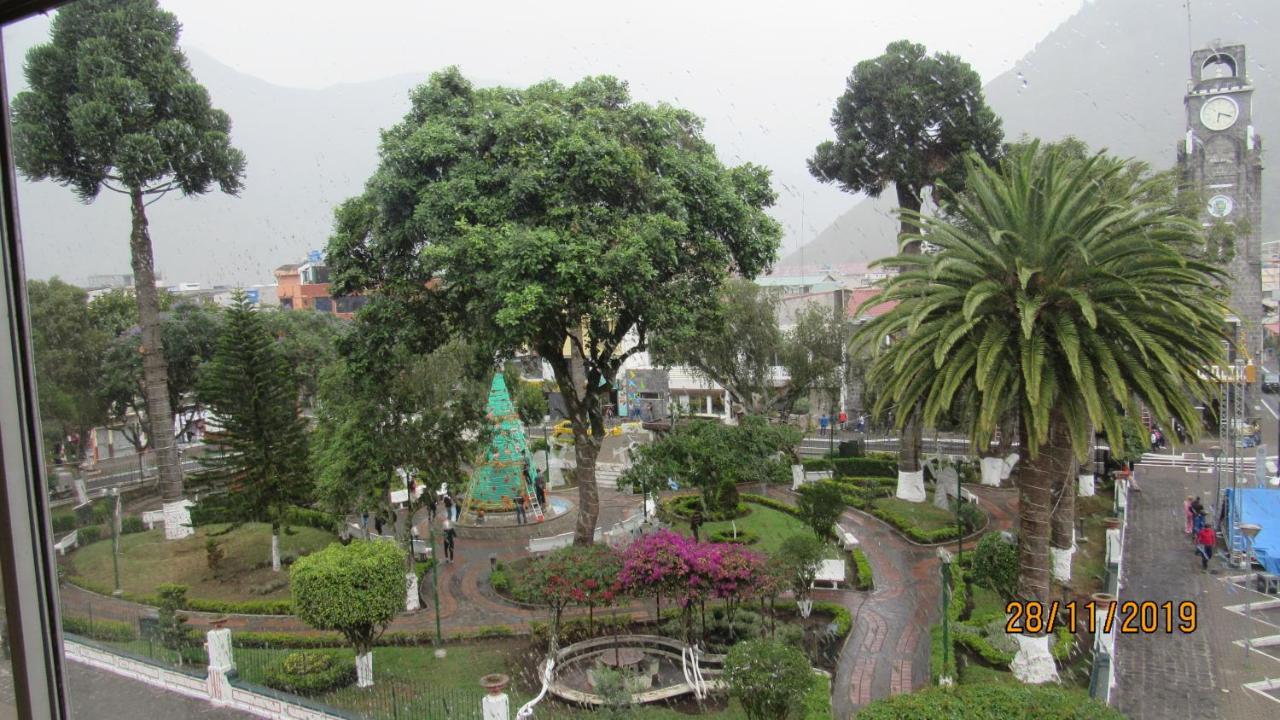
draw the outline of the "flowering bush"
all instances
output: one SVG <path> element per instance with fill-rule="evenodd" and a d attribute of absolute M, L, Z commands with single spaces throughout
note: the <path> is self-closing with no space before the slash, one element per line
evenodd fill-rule
<path fill-rule="evenodd" d="M 623 593 L 618 578 L 623 564 L 616 552 L 604 545 L 564 547 L 532 560 L 514 583 L 513 594 L 523 602 L 546 606 L 549 610 L 551 625 L 551 639 L 553 650 L 558 640 L 562 613 L 571 602 L 589 607 L 589 624 L 594 625 L 594 606 L 614 604 Z"/>

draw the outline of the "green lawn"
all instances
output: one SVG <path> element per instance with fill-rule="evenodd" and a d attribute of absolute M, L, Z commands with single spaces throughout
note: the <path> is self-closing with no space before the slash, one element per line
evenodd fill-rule
<path fill-rule="evenodd" d="M 956 527 L 956 513 L 938 508 L 930 502 L 910 502 L 893 497 L 879 498 L 873 501 L 874 506 L 899 515 L 921 530 L 930 531 Z"/>
<path fill-rule="evenodd" d="M 374 686 L 368 689 L 344 688 L 314 698 L 317 702 L 379 720 L 410 717 L 479 719 L 479 703 L 483 693 L 478 683 L 479 677 L 491 673 L 505 673 L 517 680 L 522 687 L 533 687 L 537 677 L 537 668 L 526 664 L 525 643 L 508 639 L 447 645 L 447 656 L 443 660 L 435 658 L 430 646 L 408 647 L 382 647 L 374 649 Z M 235 653 L 239 676 L 250 682 L 260 683 L 265 669 L 291 651 L 238 648 Z M 597 716 L 594 712 L 564 706 L 552 700 L 545 700 L 538 706 L 537 717 L 550 720 L 577 720 Z M 665 707 L 642 707 L 634 713 L 636 720 L 680 720 L 689 718 L 687 713 Z M 717 720 L 745 720 L 745 715 L 735 701 L 722 710 L 700 715 Z M 508 688 L 512 713 L 533 696 L 525 690 Z M 344 661 L 354 662 L 353 650 L 335 649 Z"/>
<path fill-rule="evenodd" d="M 270 525 L 261 523 L 246 523 L 227 534 L 215 537 L 225 552 L 222 575 L 216 578 L 208 567 L 206 545 L 210 534 L 226 529 L 228 525 L 211 525 L 199 528 L 192 537 L 166 542 L 161 529 L 121 536 L 120 571 L 122 588 L 127 594 L 152 595 L 159 584 L 170 582 L 189 586 L 188 597 L 218 600 L 263 600 L 288 598 L 287 569 L 275 574 L 270 567 Z M 109 538 L 88 545 L 69 556 L 68 575 L 79 577 L 98 587 L 113 587 L 112 543 Z M 331 533 L 308 527 L 295 527 L 293 535 L 285 534 L 281 536 L 281 552 L 301 555 L 315 551 L 337 540 Z M 266 592 L 257 592 L 273 584 L 280 586 Z"/>
<path fill-rule="evenodd" d="M 701 526 L 699 534 L 705 541 L 712 533 L 722 530 L 729 533 L 736 523 L 738 532 L 749 531 L 756 534 L 759 540 L 748 547 L 755 550 L 770 553 L 776 552 L 788 537 L 798 534 L 812 534 L 810 528 L 794 516 L 754 503 L 746 503 L 751 511 L 749 515 L 732 521 L 721 521 L 705 523 Z M 672 528 L 686 535 L 691 535 L 688 523 L 678 519 Z M 834 546 L 829 546 L 829 557 L 838 558 L 843 557 Z"/>

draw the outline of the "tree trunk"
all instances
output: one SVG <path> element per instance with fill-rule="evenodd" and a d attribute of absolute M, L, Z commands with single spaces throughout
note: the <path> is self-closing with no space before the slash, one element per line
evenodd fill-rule
<path fill-rule="evenodd" d="M 132 224 L 130 247 L 136 299 L 141 329 L 144 383 L 151 446 L 154 450 L 165 512 L 165 533 L 167 539 L 179 539 L 192 534 L 183 496 L 183 478 L 174 441 L 172 410 L 170 406 L 167 371 L 161 335 L 158 294 L 155 282 L 153 254 L 141 188 L 132 188 L 130 192 Z"/>
<path fill-rule="evenodd" d="M 924 502 L 927 497 L 924 487 L 923 472 L 920 463 L 920 457 L 922 437 L 922 426 L 919 408 L 911 408 L 907 419 L 901 431 L 898 464 L 898 482 L 896 497 L 911 502 Z"/>
<path fill-rule="evenodd" d="M 1026 602 L 1037 602 L 1047 609 L 1050 596 L 1050 551 L 1052 506 L 1055 492 L 1074 465 L 1070 438 L 1061 411 L 1055 408 L 1050 414 L 1048 435 L 1034 458 L 1029 457 L 1018 467 L 1017 484 L 1019 491 L 1019 559 L 1018 600 Z M 1019 649 L 1011 665 L 1014 675 L 1023 682 L 1040 683 L 1057 680 L 1056 666 L 1049 651 L 1049 638 L 1042 633 L 1027 632 L 1017 636 Z M 1020 435 L 1025 439 L 1029 434 L 1024 431 Z"/>
<path fill-rule="evenodd" d="M 374 682 L 373 677 L 373 659 L 370 645 L 357 645 L 356 652 L 357 687 L 363 688 L 373 686 Z"/>
<path fill-rule="evenodd" d="M 576 477 L 578 484 L 579 504 L 577 522 L 575 528 L 574 545 L 590 545 L 594 543 L 594 535 L 599 513 L 599 496 L 596 480 L 596 464 L 602 441 L 591 432 L 575 434 Z"/>
<path fill-rule="evenodd" d="M 280 542 L 279 529 L 278 525 L 273 525 L 272 529 L 271 548 L 271 560 L 273 572 L 279 572 L 281 568 L 280 551 Z"/>
<path fill-rule="evenodd" d="M 1075 498 L 1079 463 L 1073 458 L 1066 472 L 1055 485 L 1053 493 L 1053 509 L 1051 519 L 1051 551 L 1053 567 L 1053 579 L 1060 583 L 1068 583 L 1071 579 L 1071 565 L 1075 547 Z"/>

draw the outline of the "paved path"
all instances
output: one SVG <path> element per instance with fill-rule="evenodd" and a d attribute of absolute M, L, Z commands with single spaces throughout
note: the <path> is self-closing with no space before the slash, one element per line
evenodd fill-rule
<path fill-rule="evenodd" d="M 1242 603 L 1250 593 L 1227 582 L 1219 555 L 1211 565 L 1212 573 L 1202 572 L 1190 540 L 1185 534 L 1182 501 L 1188 494 L 1212 498 L 1215 480 L 1212 474 L 1189 474 L 1179 468 L 1139 468 L 1142 492 L 1131 494 L 1120 601 L 1195 601 L 1198 608 L 1199 627 L 1191 634 L 1120 635 L 1117 642 L 1117 686 L 1112 694 L 1116 708 L 1134 720 L 1223 718 L 1227 720 L 1280 717 L 1280 703 L 1271 702 L 1241 687 L 1244 682 L 1280 677 L 1280 661 L 1256 655 L 1246 667 L 1243 648 L 1232 644 L 1246 634 L 1246 619 L 1223 609 L 1227 605 Z M 1274 634 L 1277 630 L 1254 622 L 1253 635 Z"/>

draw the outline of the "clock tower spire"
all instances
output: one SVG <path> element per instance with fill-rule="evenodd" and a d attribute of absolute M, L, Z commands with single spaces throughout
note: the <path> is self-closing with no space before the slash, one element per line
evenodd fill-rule
<path fill-rule="evenodd" d="M 1185 100 L 1187 133 L 1178 146 L 1178 163 L 1189 188 L 1202 193 L 1206 201 L 1200 220 L 1206 230 L 1224 224 L 1233 238 L 1229 266 L 1230 310 L 1240 324 L 1245 346 L 1231 348 L 1231 358 L 1248 358 L 1260 363 L 1263 343 L 1263 320 L 1261 270 L 1261 139 L 1254 130 L 1252 114 L 1253 87 L 1246 72 L 1246 46 L 1214 43 L 1212 47 L 1191 52 L 1191 75 Z M 1251 387 L 1246 408 L 1256 401 Z"/>

